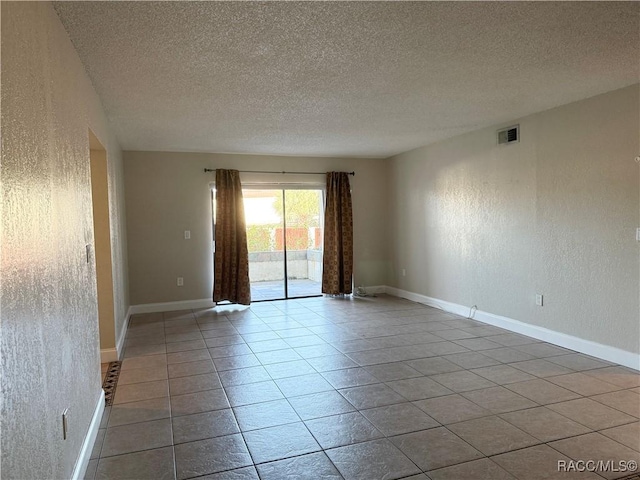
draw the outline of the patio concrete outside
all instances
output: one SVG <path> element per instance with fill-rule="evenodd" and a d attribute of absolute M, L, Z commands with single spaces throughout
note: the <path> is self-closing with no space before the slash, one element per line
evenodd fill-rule
<path fill-rule="evenodd" d="M 251 282 L 251 297 L 252 301 L 270 300 L 277 299 L 285 299 L 284 284 L 284 280 L 278 281 L 271 281 Z M 314 281 L 309 279 L 288 279 L 288 297 L 291 298 L 317 295 L 321 295 L 321 282 Z"/>

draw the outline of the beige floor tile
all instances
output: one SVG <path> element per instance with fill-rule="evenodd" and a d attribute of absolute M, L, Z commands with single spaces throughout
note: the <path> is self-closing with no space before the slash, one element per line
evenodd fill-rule
<path fill-rule="evenodd" d="M 390 441 L 381 439 L 332 449 L 325 452 L 344 478 L 348 480 L 395 479 L 421 473 L 420 469 L 396 447 Z"/>
<path fill-rule="evenodd" d="M 358 387 L 354 387 L 340 390 L 340 393 L 355 407 L 360 410 L 398 403 L 406 402 L 406 399 L 384 384 L 376 384 Z"/>
<path fill-rule="evenodd" d="M 242 431 L 246 431 L 270 427 L 290 423 L 300 422 L 300 418 L 286 399 L 272 401 L 247 405 L 234 408 L 234 412 L 239 425 Z"/>
<path fill-rule="evenodd" d="M 599 402 L 640 419 L 640 395 L 628 390 L 622 390 L 620 391 L 614 392 L 593 396 L 590 398 Z"/>
<path fill-rule="evenodd" d="M 567 418 L 545 407 L 539 407 L 531 409 L 517 411 L 500 415 L 500 417 L 543 442 L 547 442 L 578 435 L 589 433 L 590 429 Z"/>
<path fill-rule="evenodd" d="M 419 408 L 436 420 L 442 424 L 447 424 L 479 418 L 485 416 L 492 415 L 491 411 L 481 407 L 460 395 L 456 394 L 447 396 L 440 397 L 418 401 L 413 403 Z"/>
<path fill-rule="evenodd" d="M 527 447 L 540 443 L 540 441 L 509 423 L 496 416 L 490 416 L 449 425 L 448 424 L 447 428 L 484 454 L 488 456 Z"/>
<path fill-rule="evenodd" d="M 431 357 L 421 359 L 413 360 L 405 362 L 408 366 L 425 375 L 434 375 L 454 372 L 463 370 L 463 367 L 452 361 L 443 357 Z"/>
<path fill-rule="evenodd" d="M 243 385 L 226 387 L 226 392 L 230 403 L 233 407 L 276 400 L 284 397 L 281 391 L 273 381 L 260 382 Z"/>
<path fill-rule="evenodd" d="M 173 353 L 192 350 L 196 350 L 206 348 L 206 345 L 203 339 L 194 340 L 188 341 L 171 343 L 166 345 L 166 353 Z"/>
<path fill-rule="evenodd" d="M 339 389 L 367 385 L 381 382 L 379 380 L 365 369 L 361 367 L 355 367 L 357 368 L 345 369 L 325 372 L 321 375 L 336 389 Z"/>
<path fill-rule="evenodd" d="M 579 353 L 572 353 L 574 354 L 562 355 L 548 358 L 549 361 L 569 368 L 575 371 L 583 371 L 606 367 L 611 365 L 610 363 L 590 356 Z"/>
<path fill-rule="evenodd" d="M 85 480 L 93 480 L 95 479 L 98 463 L 98 459 L 90 459 L 87 465 L 87 468 L 85 472 L 84 479 Z"/>
<path fill-rule="evenodd" d="M 149 450 L 172 445 L 171 430 L 171 421 L 168 419 L 157 420 L 107 428 L 101 452 L 101 457 L 106 457 L 145 450 Z"/>
<path fill-rule="evenodd" d="M 615 441 L 628 447 L 640 453 L 640 422 L 634 422 L 636 423 L 627 424 L 609 429 L 601 430 L 600 433 Z"/>
<path fill-rule="evenodd" d="M 127 385 L 123 385 L 117 386 L 113 404 L 115 405 L 123 403 L 132 402 L 154 398 L 160 398 L 168 395 L 168 380 L 161 380 L 161 381 L 138 383 Z"/>
<path fill-rule="evenodd" d="M 172 422 L 173 438 L 175 444 L 188 442 L 210 438 L 238 433 L 240 432 L 233 413 L 230 409 L 225 409 L 189 415 L 173 417 Z"/>
<path fill-rule="evenodd" d="M 461 393 L 464 397 L 482 407 L 496 414 L 509 412 L 538 406 L 536 403 L 503 387 L 499 386 L 490 388 Z"/>
<path fill-rule="evenodd" d="M 200 349 L 196 350 L 191 350 L 171 353 L 167 354 L 167 363 L 171 365 L 172 364 L 177 364 L 181 363 L 208 360 L 211 358 L 207 349 Z"/>
<path fill-rule="evenodd" d="M 408 363 L 402 362 L 393 362 L 395 363 L 390 363 L 368 366 L 364 368 L 375 377 L 378 381 L 383 382 L 398 380 L 400 380 L 422 376 L 422 373 L 416 369 L 411 367 Z"/>
<path fill-rule="evenodd" d="M 417 465 L 424 471 L 433 470 L 483 457 L 483 454 L 444 427 L 440 427 L 393 437 L 391 439 L 394 444 Z"/>
<path fill-rule="evenodd" d="M 440 426 L 440 424 L 417 407 L 409 402 L 399 404 L 380 407 L 372 409 L 364 410 L 360 412 L 379 430 L 386 436 L 393 436 L 423 430 Z"/>
<path fill-rule="evenodd" d="M 316 372 L 314 368 L 310 364 L 304 360 L 265 365 L 264 367 L 270 375 L 272 379 L 276 380 L 278 379 L 298 376 L 307 374 L 311 374 Z"/>
<path fill-rule="evenodd" d="M 134 423 L 143 422 L 162 419 L 170 417 L 170 404 L 168 395 L 158 398 L 112 405 L 108 422 L 108 426 L 111 427 Z"/>
<path fill-rule="evenodd" d="M 463 371 L 441 374 L 430 376 L 430 378 L 443 385 L 456 393 L 492 387 L 496 385 L 496 384 L 470 371 L 465 370 Z"/>
<path fill-rule="evenodd" d="M 594 370 L 584 371 L 585 374 L 596 378 L 602 381 L 628 389 L 640 387 L 640 372 L 625 367 L 617 366 L 611 366 L 609 367 Z"/>
<path fill-rule="evenodd" d="M 339 354 L 323 357 L 319 357 L 307 359 L 307 362 L 317 371 L 321 373 L 328 371 L 360 366 L 355 361 L 343 354 Z"/>
<path fill-rule="evenodd" d="M 452 394 L 453 392 L 439 383 L 427 377 L 417 377 L 409 379 L 388 382 L 386 385 L 409 401 L 413 401 Z"/>
<path fill-rule="evenodd" d="M 130 358 L 151 355 L 166 354 L 166 344 L 151 344 L 149 345 L 127 346 L 124 352 L 124 358 Z"/>
<path fill-rule="evenodd" d="M 222 387 L 218 374 L 214 372 L 209 373 L 180 377 L 169 379 L 169 391 L 172 396 L 179 395 L 220 388 Z"/>
<path fill-rule="evenodd" d="M 498 343 L 490 341 L 485 338 L 472 338 L 468 339 L 464 339 L 456 340 L 453 342 L 470 350 L 477 351 L 487 350 L 494 349 L 502 347 L 502 345 Z"/>
<path fill-rule="evenodd" d="M 223 371 L 218 373 L 222 385 L 226 387 L 272 380 L 271 377 L 265 368 L 261 366 L 252 367 Z"/>
<path fill-rule="evenodd" d="M 436 470 L 429 471 L 428 474 L 432 480 L 461 480 L 465 479 L 482 480 L 515 480 L 517 479 L 488 458 L 484 458 Z"/>
<path fill-rule="evenodd" d="M 179 363 L 168 365 L 168 370 L 169 378 L 175 378 L 215 372 L 214 364 L 211 359 L 199 361 Z"/>
<path fill-rule="evenodd" d="M 547 378 L 548 381 L 584 396 L 589 396 L 620 390 L 621 388 L 615 385 L 604 382 L 596 378 L 587 375 L 583 373 L 574 373 L 570 374 Z"/>
<path fill-rule="evenodd" d="M 512 474 L 519 480 L 572 480 L 576 479 L 581 480 L 601 480 L 601 477 L 594 473 L 588 472 L 562 471 L 559 468 L 559 461 L 566 465 L 572 460 L 566 456 L 546 445 L 539 445 L 498 455 L 490 459 L 496 463 L 505 470 Z"/>
<path fill-rule="evenodd" d="M 168 373 L 166 365 L 161 367 L 141 368 L 130 369 L 122 371 L 120 373 L 117 384 L 118 386 L 153 381 L 164 380 L 168 378 Z"/>
<path fill-rule="evenodd" d="M 497 360 L 478 352 L 466 352 L 451 355 L 447 355 L 443 358 L 460 366 L 466 369 L 486 367 L 496 365 L 500 365 L 500 361 Z M 436 372 L 432 373 L 427 373 L 430 375 L 438 373 L 447 373 L 445 372 Z"/>
<path fill-rule="evenodd" d="M 580 398 L 580 395 L 576 393 L 542 379 L 528 381 L 507 385 L 506 388 L 513 391 L 542 405 L 570 400 Z"/>
<path fill-rule="evenodd" d="M 275 380 L 275 383 L 285 397 L 291 397 L 311 394 L 326 391 L 334 390 L 333 386 L 319 373 L 314 373 L 295 377 L 291 377 Z"/>
<path fill-rule="evenodd" d="M 252 466 L 248 467 L 243 467 L 236 469 L 213 474 L 202 477 L 198 480 L 260 480 L 260 477 L 259 477 L 255 467 Z"/>
<path fill-rule="evenodd" d="M 570 350 L 547 343 L 542 342 L 527 345 L 515 346 L 514 349 L 515 349 L 533 356 L 537 358 L 546 358 L 564 354 L 575 353 Z"/>
<path fill-rule="evenodd" d="M 548 408 L 594 430 L 598 430 L 634 422 L 636 418 L 621 412 L 591 399 L 584 398 L 550 405 L 549 404 Z"/>
<path fill-rule="evenodd" d="M 358 412 L 352 412 L 344 414 L 320 418 L 312 420 L 306 421 L 305 424 L 322 448 L 326 449 L 378 439 L 384 436 L 370 421 Z"/>
<path fill-rule="evenodd" d="M 381 295 L 374 299 L 338 299 L 315 298 L 255 304 L 248 308 L 231 305 L 205 309 L 132 316 L 127 336 L 124 366 L 116 391 L 114 407 L 106 407 L 93 453 L 87 478 L 161 478 L 183 478 L 199 477 L 203 480 L 344 479 L 402 478 L 406 480 L 490 479 L 601 478 L 594 475 L 557 472 L 557 460 L 568 458 L 547 445 L 527 446 L 534 442 L 568 441 L 602 428 L 599 446 L 618 445 L 638 453 L 638 422 L 635 398 L 640 398 L 640 373 L 575 352 L 396 297 Z"/>
<path fill-rule="evenodd" d="M 350 412 L 355 410 L 352 404 L 336 391 L 329 391 L 287 399 L 302 420 L 308 420 L 316 418 Z"/>
<path fill-rule="evenodd" d="M 138 368 L 151 368 L 166 367 L 167 363 L 167 358 L 166 354 L 162 354 L 158 355 L 150 355 L 138 357 L 126 358 L 123 360 L 121 370 L 123 372 L 129 369 Z"/>
<path fill-rule="evenodd" d="M 172 447 L 166 447 L 157 449 L 110 457 L 100 459 L 98 463 L 95 478 L 101 480 L 171 480 L 175 479 L 174 458 Z"/>
<path fill-rule="evenodd" d="M 98 431 L 90 457 L 91 460 L 99 458 L 102 448 L 104 442 L 104 438 L 106 434 L 106 428 L 104 429 L 99 429 Z"/>
<path fill-rule="evenodd" d="M 243 434 L 244 438 L 253 460 L 257 464 L 296 456 L 321 450 L 321 448 L 303 423 L 300 422 L 250 431 Z"/>
<path fill-rule="evenodd" d="M 172 416 L 189 415 L 209 411 L 229 408 L 229 402 L 223 389 L 214 389 L 181 395 L 171 396 L 171 412 Z"/>
<path fill-rule="evenodd" d="M 548 445 L 573 459 L 610 460 L 615 462 L 622 461 L 635 461 L 637 466 L 640 461 L 640 453 L 629 448 L 609 438 L 598 433 L 592 433 L 553 442 Z M 623 472 L 605 471 L 596 472 L 608 479 L 619 478 L 633 472 Z"/>
<path fill-rule="evenodd" d="M 333 464 L 324 453 L 320 452 L 303 455 L 298 457 L 286 459 L 258 465 L 261 480 L 280 480 L 285 479 L 314 480 L 318 479 L 327 480 L 342 480 L 342 477 Z M 254 479 L 258 480 L 257 475 Z"/>
<path fill-rule="evenodd" d="M 219 372 L 234 369 L 241 368 L 245 368 L 262 365 L 255 355 L 251 354 L 249 355 L 244 355 L 229 357 L 225 357 L 213 359 L 214 364 L 216 368 Z"/>
<path fill-rule="evenodd" d="M 522 371 L 507 365 L 498 365 L 496 366 L 490 366 L 472 369 L 471 371 L 499 385 L 503 385 L 526 381 L 535 379 L 535 377 Z"/>
<path fill-rule="evenodd" d="M 538 377 L 544 378 L 553 376 L 557 376 L 565 374 L 573 373 L 573 371 L 567 368 L 548 361 L 543 359 L 533 359 L 535 360 L 519 361 L 514 363 L 510 363 L 511 366 Z"/>
<path fill-rule="evenodd" d="M 242 436 L 239 434 L 235 434 L 175 445 L 175 455 L 177 475 L 177 479 L 183 479 L 240 468 L 252 465 L 252 461 Z"/>

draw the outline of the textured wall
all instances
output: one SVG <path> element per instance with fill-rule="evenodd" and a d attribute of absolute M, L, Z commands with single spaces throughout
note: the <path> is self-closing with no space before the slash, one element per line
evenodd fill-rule
<path fill-rule="evenodd" d="M 331 170 L 356 171 L 356 177 L 350 177 L 353 192 L 355 285 L 373 285 L 384 284 L 388 267 L 386 229 L 382 221 L 386 208 L 386 184 L 384 159 L 370 159 L 313 158 L 154 152 L 124 152 L 131 305 L 208 298 L 212 295 L 212 245 L 211 206 L 209 185 L 215 178 L 214 173 L 204 174 L 203 168 L 233 168 L 241 170 L 261 170 L 323 172 Z M 184 276 L 184 287 L 176 287 L 177 276 Z M 184 240 L 184 230 L 191 230 L 191 240 Z M 287 176 L 284 181 L 297 181 L 293 176 Z M 311 180 L 310 176 L 302 176 L 305 181 Z M 324 175 L 317 177 L 324 184 Z"/>
<path fill-rule="evenodd" d="M 484 129 L 393 157 L 387 166 L 391 182 L 389 215 L 392 231 L 390 284 L 399 288 L 464 305 L 475 304 L 482 310 L 634 352 L 640 352 L 639 255 L 634 229 L 640 225 L 639 167 L 634 158 L 639 152 L 639 98 L 637 85 L 513 121 L 521 126 L 521 143 L 505 146 L 496 146 L 496 128 Z M 535 293 L 544 293 L 545 306 L 535 307 Z"/>
<path fill-rule="evenodd" d="M 1 362 L 2 370 L 0 382 L 2 395 L 0 459 L 3 479 L 68 478 L 71 474 L 99 397 L 100 381 L 95 265 L 85 261 L 85 245 L 93 242 L 89 155 L 89 128 L 93 131 L 107 149 L 110 175 L 111 215 L 116 314 L 121 322 L 127 306 L 121 156 L 118 144 L 110 137 L 100 103 L 66 34 L 50 4 L 38 2 L 1 2 L 2 90 L 2 175 Z M 61 411 L 69 407 L 69 438 L 62 440 Z"/>

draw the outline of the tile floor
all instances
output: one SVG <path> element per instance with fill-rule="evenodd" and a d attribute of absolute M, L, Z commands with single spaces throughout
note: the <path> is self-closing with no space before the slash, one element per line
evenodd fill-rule
<path fill-rule="evenodd" d="M 398 298 L 384 296 L 352 299 L 312 298 L 201 310 L 137 315 L 131 318 L 122 368 L 113 406 L 106 409 L 86 478 L 111 479 L 290 479 L 474 479 L 595 479 L 629 477 L 632 471 L 558 472 L 558 461 L 585 460 L 640 461 L 640 374 L 632 370 Z"/>
<path fill-rule="evenodd" d="M 255 301 L 259 301 L 281 299 L 285 298 L 284 284 L 284 280 L 279 281 L 271 281 L 251 282 L 251 298 Z M 288 284 L 288 298 L 305 297 L 315 295 L 321 295 L 321 282 L 314 281 L 309 279 L 289 279 Z"/>

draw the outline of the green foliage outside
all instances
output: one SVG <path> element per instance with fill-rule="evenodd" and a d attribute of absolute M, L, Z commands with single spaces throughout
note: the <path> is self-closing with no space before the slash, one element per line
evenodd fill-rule
<path fill-rule="evenodd" d="M 285 192 L 286 198 L 286 215 L 287 227 L 319 227 L 319 221 L 318 215 L 320 198 L 320 192 L 316 190 L 288 190 Z M 274 199 L 274 209 L 281 217 L 283 213 L 283 200 L 281 194 Z"/>
<path fill-rule="evenodd" d="M 275 224 L 266 224 L 262 225 L 246 225 L 247 234 L 248 250 L 250 252 L 261 252 L 272 251 L 275 246 L 272 237 L 271 232 L 281 225 Z"/>

